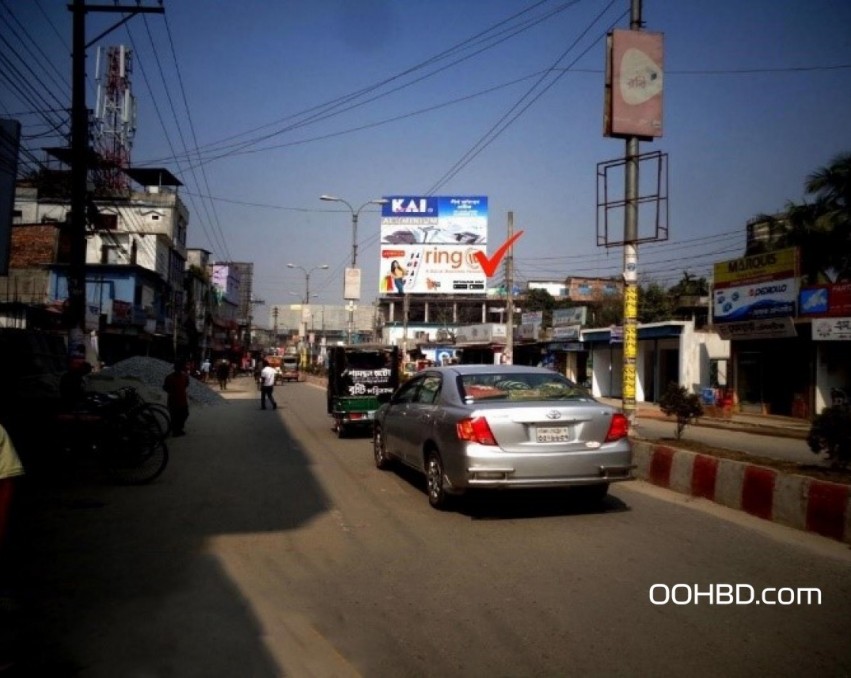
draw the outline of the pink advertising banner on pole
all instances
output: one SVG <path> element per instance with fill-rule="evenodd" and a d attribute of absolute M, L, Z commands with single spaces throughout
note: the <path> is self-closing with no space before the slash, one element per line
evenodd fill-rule
<path fill-rule="evenodd" d="M 614 30 L 609 37 L 610 53 L 607 65 L 607 83 L 605 135 L 616 137 L 630 137 L 634 136 L 648 138 L 661 137 L 663 132 L 663 35 L 659 33 L 627 30 Z"/>

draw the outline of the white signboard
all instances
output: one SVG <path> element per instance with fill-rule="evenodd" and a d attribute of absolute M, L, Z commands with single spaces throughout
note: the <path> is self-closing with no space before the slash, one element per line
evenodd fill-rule
<path fill-rule="evenodd" d="M 851 341 L 851 317 L 838 317 L 836 318 L 821 318 L 812 320 L 812 339 L 819 341 Z"/>
<path fill-rule="evenodd" d="M 581 325 L 570 325 L 566 326 L 553 327 L 552 338 L 555 340 L 578 340 L 580 336 Z"/>
<path fill-rule="evenodd" d="M 722 339 L 727 340 L 738 339 L 749 340 L 754 339 L 787 338 L 797 336 L 792 317 L 769 319 L 717 324 L 715 328 Z"/>
<path fill-rule="evenodd" d="M 533 340 L 537 340 L 539 335 L 540 325 L 536 324 L 520 324 L 516 330 L 516 335 L 518 339 Z"/>
<path fill-rule="evenodd" d="M 797 302 L 797 280 L 792 277 L 753 284 L 720 288 L 714 291 L 713 319 L 718 323 L 794 316 Z"/>
<path fill-rule="evenodd" d="M 360 300 L 361 294 L 361 270 L 357 268 L 352 268 L 348 267 L 345 269 L 344 280 L 344 293 L 343 298 L 346 300 Z"/>
<path fill-rule="evenodd" d="M 567 309 L 557 309 L 553 310 L 553 327 L 567 326 L 572 325 L 582 325 L 586 324 L 587 306 L 581 306 Z"/>
<path fill-rule="evenodd" d="M 456 344 L 465 343 L 488 343 L 494 341 L 504 342 L 506 337 L 506 325 L 493 323 L 459 327 L 456 333 Z"/>

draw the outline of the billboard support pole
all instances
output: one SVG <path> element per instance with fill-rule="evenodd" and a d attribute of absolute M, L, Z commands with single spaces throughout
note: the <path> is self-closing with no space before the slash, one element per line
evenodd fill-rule
<path fill-rule="evenodd" d="M 513 364 L 513 350 L 514 316 L 513 289 L 514 285 L 513 256 L 513 243 L 509 249 L 506 259 L 506 287 L 507 295 L 506 310 L 507 314 L 506 331 L 506 340 L 504 352 L 504 362 L 507 364 Z M 514 234 L 514 216 L 513 211 L 508 211 L 508 239 L 510 242 Z"/>
<path fill-rule="evenodd" d="M 408 327 L 409 305 L 410 295 L 406 292 L 403 296 L 403 328 L 402 351 L 402 359 L 403 365 L 408 359 Z"/>

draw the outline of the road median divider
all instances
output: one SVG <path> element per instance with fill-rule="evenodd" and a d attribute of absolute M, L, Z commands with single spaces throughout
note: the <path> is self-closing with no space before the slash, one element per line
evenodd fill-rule
<path fill-rule="evenodd" d="M 637 478 L 680 493 L 709 500 L 760 518 L 798 529 L 812 532 L 851 544 L 851 486 L 786 472 L 752 463 L 723 458 L 642 440 L 633 440 L 635 474 Z"/>

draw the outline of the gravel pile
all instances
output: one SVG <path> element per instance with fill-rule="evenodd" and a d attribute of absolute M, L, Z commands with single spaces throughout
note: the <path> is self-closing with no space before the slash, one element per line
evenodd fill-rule
<path fill-rule="evenodd" d="M 173 363 L 154 358 L 137 356 L 116 363 L 88 376 L 86 388 L 91 391 L 112 391 L 123 386 L 133 386 L 147 402 L 165 403 L 166 395 L 162 389 L 162 385 L 166 376 L 173 371 Z M 218 393 L 196 379 L 191 378 L 188 394 L 191 401 L 197 404 L 215 405 L 227 402 Z"/>

